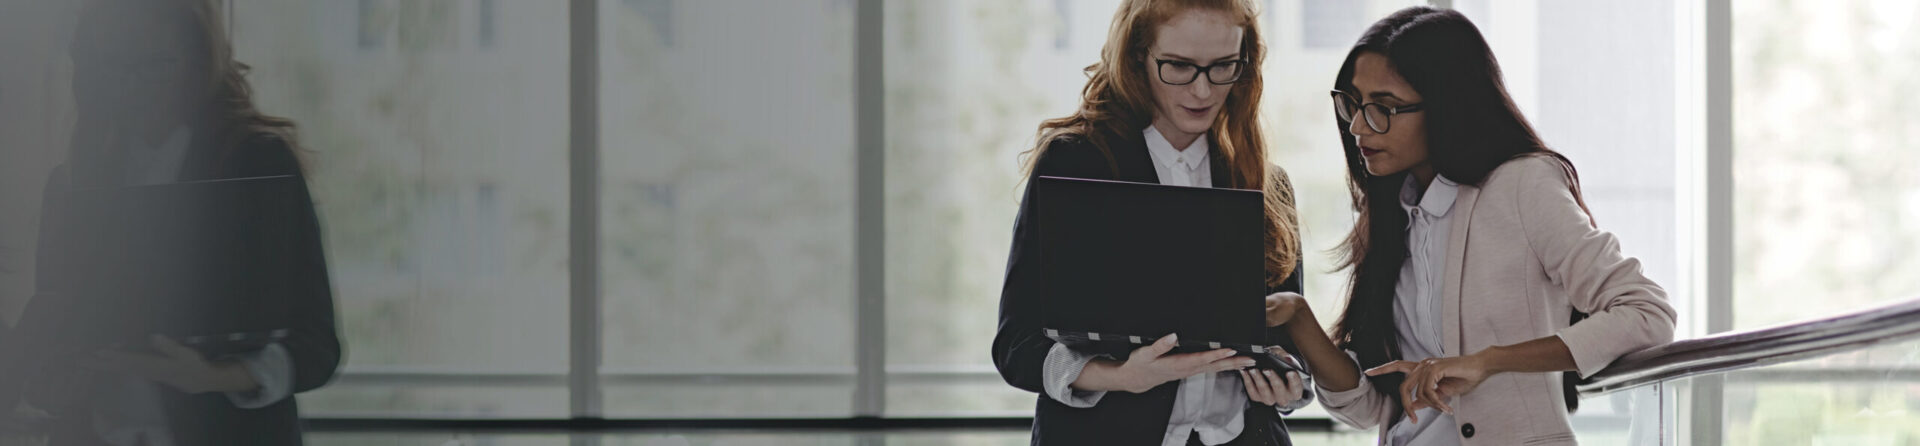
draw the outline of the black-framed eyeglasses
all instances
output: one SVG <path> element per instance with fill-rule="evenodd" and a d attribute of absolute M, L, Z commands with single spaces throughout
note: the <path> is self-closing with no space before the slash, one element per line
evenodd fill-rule
<path fill-rule="evenodd" d="M 1207 78 L 1209 83 L 1216 85 L 1226 85 L 1238 82 L 1246 61 L 1237 59 L 1217 61 L 1204 66 L 1182 61 L 1163 59 L 1156 59 L 1157 73 L 1162 82 L 1171 85 L 1186 85 L 1196 81 L 1203 73 Z"/>
<path fill-rule="evenodd" d="M 1387 133 L 1391 126 L 1391 118 L 1397 114 L 1419 112 L 1423 110 L 1422 104 L 1413 104 L 1396 107 L 1391 107 L 1383 104 L 1371 102 L 1362 104 L 1346 92 L 1334 90 L 1331 92 L 1336 110 L 1336 114 L 1344 125 L 1351 125 L 1356 113 L 1364 112 L 1364 119 L 1369 129 L 1376 133 L 1383 134 Z"/>

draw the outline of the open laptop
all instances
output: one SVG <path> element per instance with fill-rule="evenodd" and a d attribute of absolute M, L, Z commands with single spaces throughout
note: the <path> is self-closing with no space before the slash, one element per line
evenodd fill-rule
<path fill-rule="evenodd" d="M 291 175 L 74 190 L 64 230 L 71 234 L 65 269 L 76 274 L 73 287 L 52 298 L 70 336 L 71 347 L 85 351 L 106 347 L 146 348 L 148 334 L 163 334 L 213 357 L 258 349 L 285 337 L 290 319 L 286 284 L 291 283 L 300 207 L 311 205 L 296 199 L 301 180 Z"/>
<path fill-rule="evenodd" d="M 1125 358 L 1130 351 L 1173 332 L 1179 334 L 1180 345 L 1172 352 L 1184 353 L 1231 347 L 1268 369 L 1294 369 L 1278 357 L 1285 354 L 1269 341 L 1265 324 L 1264 201 L 1260 191 L 1188 187 L 1042 176 L 1036 179 L 1032 206 L 1036 213 L 1045 335 L 1074 349 Z"/>

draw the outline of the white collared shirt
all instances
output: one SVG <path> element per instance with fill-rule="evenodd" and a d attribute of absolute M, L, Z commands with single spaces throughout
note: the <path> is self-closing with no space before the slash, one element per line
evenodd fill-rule
<path fill-rule="evenodd" d="M 1209 156 L 1210 148 L 1207 138 L 1203 136 L 1197 139 L 1183 150 L 1178 150 L 1153 126 L 1149 125 L 1144 131 L 1145 142 L 1161 184 L 1194 187 L 1212 187 L 1212 182 Z"/>
<path fill-rule="evenodd" d="M 1236 372 L 1223 372 L 1212 374 L 1201 374 L 1181 380 L 1163 443 L 1167 446 L 1180 446 L 1186 444 L 1190 436 L 1197 433 L 1204 444 L 1223 444 L 1237 437 L 1243 428 L 1243 420 L 1247 397 Z M 1146 145 L 1161 184 L 1192 187 L 1212 187 L 1209 156 L 1210 147 L 1205 136 L 1198 138 L 1183 150 L 1178 150 L 1154 126 L 1150 125 L 1143 131 Z"/>
<path fill-rule="evenodd" d="M 1407 240 L 1408 257 L 1401 267 L 1395 290 L 1394 316 L 1401 359 L 1416 362 L 1443 355 L 1442 291 L 1452 208 L 1458 193 L 1458 184 L 1438 174 L 1422 195 L 1414 175 L 1408 175 L 1399 197 L 1401 207 L 1408 215 Z M 1453 416 L 1430 407 L 1416 411 L 1419 423 L 1402 417 L 1387 433 L 1387 445 L 1460 445 Z"/>

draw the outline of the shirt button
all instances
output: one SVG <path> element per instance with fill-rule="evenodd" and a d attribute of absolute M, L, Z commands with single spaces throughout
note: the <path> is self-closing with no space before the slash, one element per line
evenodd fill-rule
<path fill-rule="evenodd" d="M 1461 430 L 1462 436 L 1466 438 L 1472 438 L 1475 433 L 1475 428 L 1472 423 L 1467 423 L 1461 426 Z"/>

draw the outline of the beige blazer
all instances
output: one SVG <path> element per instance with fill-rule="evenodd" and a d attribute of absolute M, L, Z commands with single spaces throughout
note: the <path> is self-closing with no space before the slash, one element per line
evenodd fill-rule
<path fill-rule="evenodd" d="M 1639 260 L 1624 256 L 1615 235 L 1593 227 L 1571 193 L 1570 181 L 1557 160 L 1547 157 L 1526 157 L 1507 162 L 1492 172 L 1480 187 L 1462 185 L 1456 199 L 1448 243 L 1443 290 L 1443 356 L 1456 356 L 1473 353 L 1492 346 L 1513 344 L 1557 334 L 1571 351 L 1581 377 L 1593 375 L 1621 355 L 1672 341 L 1676 317 L 1663 289 L 1643 275 Z M 1560 373 L 1507 373 L 1489 377 L 1473 391 L 1450 401 L 1462 445 L 1543 445 L 1576 444 L 1565 408 Z M 1362 379 L 1359 386 L 1341 393 L 1322 389 L 1322 403 L 1335 419 L 1362 428 L 1377 426 L 1383 440 L 1398 406 Z M 1587 319 L 1569 327 L 1569 309 L 1591 314 Z"/>

